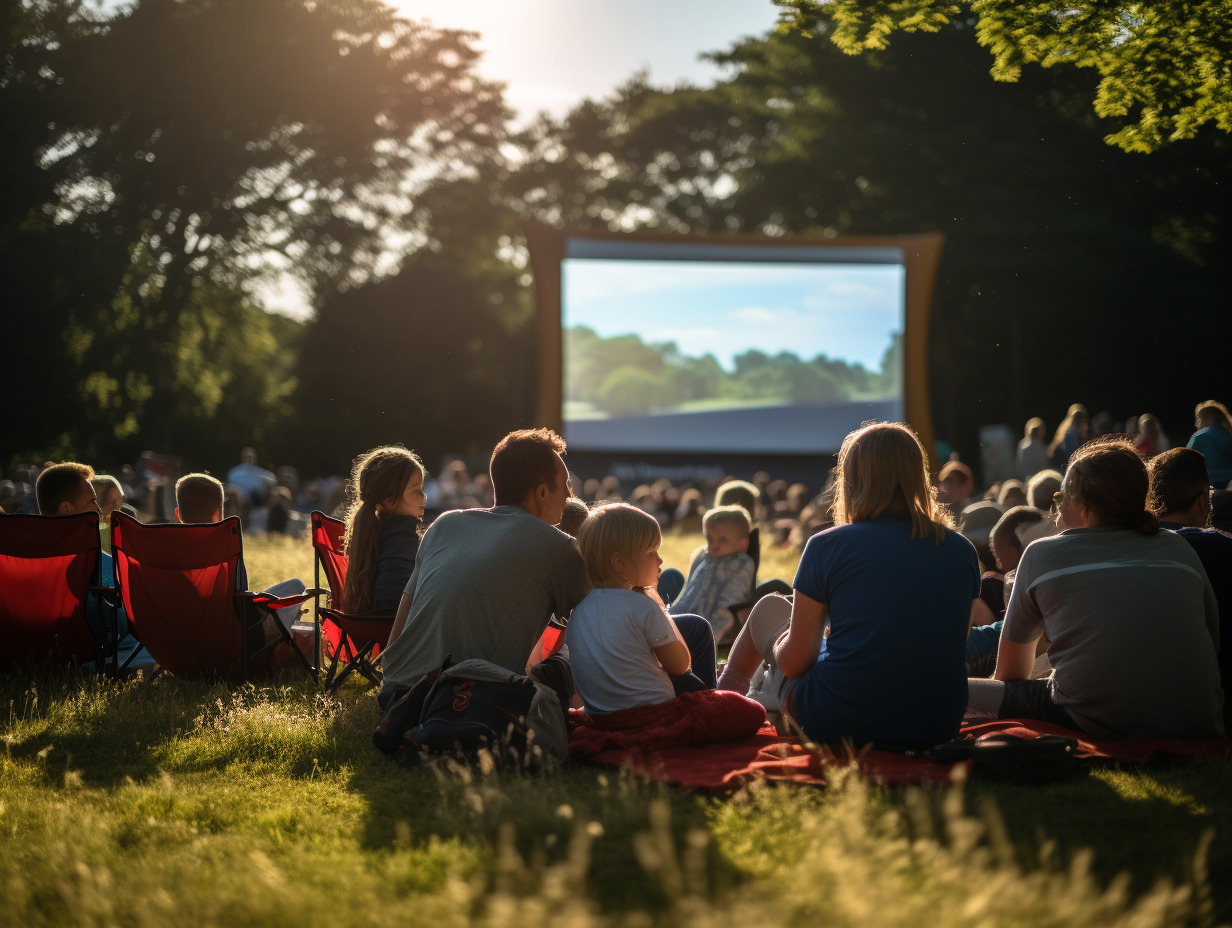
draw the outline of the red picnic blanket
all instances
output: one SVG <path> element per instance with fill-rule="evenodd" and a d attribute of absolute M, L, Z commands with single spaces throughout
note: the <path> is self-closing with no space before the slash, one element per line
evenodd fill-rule
<path fill-rule="evenodd" d="M 659 707 L 663 725 L 655 725 L 653 717 L 639 730 L 604 731 L 596 727 L 596 720 L 577 711 L 572 717 L 579 723 L 570 740 L 571 755 L 600 764 L 627 768 L 640 776 L 663 781 L 684 788 L 723 792 L 735 789 L 758 777 L 823 786 L 837 769 L 852 768 L 862 777 L 877 784 L 900 785 L 927 782 L 949 783 L 970 776 L 972 762 L 942 763 L 928 758 L 869 748 L 806 747 L 798 738 L 779 736 L 770 724 L 764 724 L 751 736 L 701 747 L 698 741 L 685 741 L 687 727 L 668 715 L 676 700 Z M 965 726 L 959 736 L 980 739 L 1006 734 L 1028 739 L 1051 733 L 1077 740 L 1076 756 L 1089 760 L 1141 762 L 1162 755 L 1182 757 L 1225 756 L 1232 748 L 1232 739 L 1160 739 L 1149 741 L 1097 741 L 1084 734 L 1033 720 L 1010 719 Z M 603 717 L 611 725 L 612 716 Z"/>

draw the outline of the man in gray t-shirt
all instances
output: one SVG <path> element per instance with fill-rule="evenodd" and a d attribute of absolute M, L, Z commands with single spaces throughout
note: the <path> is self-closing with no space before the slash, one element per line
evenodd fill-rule
<path fill-rule="evenodd" d="M 497 504 L 492 508 L 445 512 L 423 536 L 412 575 L 403 595 L 388 646 L 382 653 L 383 678 L 382 701 L 441 666 L 447 656 L 455 663 L 477 657 L 520 673 L 552 614 L 565 618 L 588 591 L 583 563 L 575 541 L 557 528 L 569 492 L 567 471 L 561 455 L 566 445 L 553 431 L 542 429 L 513 432 L 496 445 L 489 468 Z"/>

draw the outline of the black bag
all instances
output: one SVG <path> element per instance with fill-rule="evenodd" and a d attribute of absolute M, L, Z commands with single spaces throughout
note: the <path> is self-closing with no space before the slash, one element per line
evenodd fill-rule
<path fill-rule="evenodd" d="M 998 732 L 978 739 L 958 739 L 938 745 L 930 750 L 917 754 L 945 763 L 954 763 L 969 759 L 973 762 L 973 775 L 997 779 L 1031 782 L 1044 782 L 1063 778 L 1074 774 L 1080 769 L 1075 752 L 1079 743 L 1075 739 L 1048 734 L 1029 739 Z"/>
<path fill-rule="evenodd" d="M 448 665 L 421 680 L 391 706 L 374 733 L 374 744 L 385 753 L 394 754 L 400 747 L 409 749 L 403 760 L 409 767 L 417 765 L 423 753 L 448 753 L 474 760 L 483 749 L 498 761 L 529 766 L 565 759 L 569 747 L 565 718 L 555 691 L 538 681 L 476 658 L 452 666 Z"/>

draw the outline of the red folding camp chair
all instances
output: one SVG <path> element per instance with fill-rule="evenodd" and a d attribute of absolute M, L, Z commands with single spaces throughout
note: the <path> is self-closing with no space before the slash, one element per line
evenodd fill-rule
<path fill-rule="evenodd" d="M 352 671 L 358 672 L 375 685 L 381 681 L 374 662 L 392 631 L 395 614 L 388 610 L 376 610 L 360 614 L 347 614 L 338 607 L 343 603 L 348 561 L 344 546 L 345 524 L 318 511 L 313 511 L 310 516 L 312 541 L 316 556 L 315 585 L 320 586 L 320 571 L 324 570 L 330 590 L 330 607 L 321 607 L 318 599 L 317 610 L 326 655 L 330 661 L 325 683 L 328 690 L 338 687 Z M 339 663 L 346 664 L 345 668 L 335 677 Z"/>
<path fill-rule="evenodd" d="M 0 515 L 0 662 L 21 664 L 95 661 L 99 670 L 104 667 L 106 655 L 101 642 L 108 637 L 104 628 L 92 631 L 86 616 L 86 601 L 91 590 L 102 591 L 98 585 L 100 556 L 99 517 L 94 511 L 75 515 L 56 517 L 22 514 Z"/>
<path fill-rule="evenodd" d="M 311 588 L 288 598 L 237 590 L 236 576 L 242 556 L 242 534 L 237 516 L 212 524 L 168 524 L 146 525 L 118 511 L 111 517 L 116 585 L 136 637 L 162 668 L 176 676 L 195 677 L 219 675 L 246 679 L 249 673 L 266 665 L 271 650 L 283 640 L 291 645 L 308 674 L 315 675 L 317 671 L 276 616 L 266 623 L 265 616 L 276 609 L 298 605 L 325 591 Z M 266 641 L 265 628 L 276 626 L 279 636 Z"/>

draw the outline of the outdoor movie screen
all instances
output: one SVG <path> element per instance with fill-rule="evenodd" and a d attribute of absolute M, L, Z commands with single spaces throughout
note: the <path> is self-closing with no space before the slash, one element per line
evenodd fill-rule
<path fill-rule="evenodd" d="M 905 262 L 902 248 L 751 245 L 650 242 L 573 238 L 566 240 L 561 272 L 564 430 L 570 449 L 604 451 L 826 454 L 836 452 L 845 435 L 866 420 L 903 420 L 903 340 L 905 321 Z"/>

